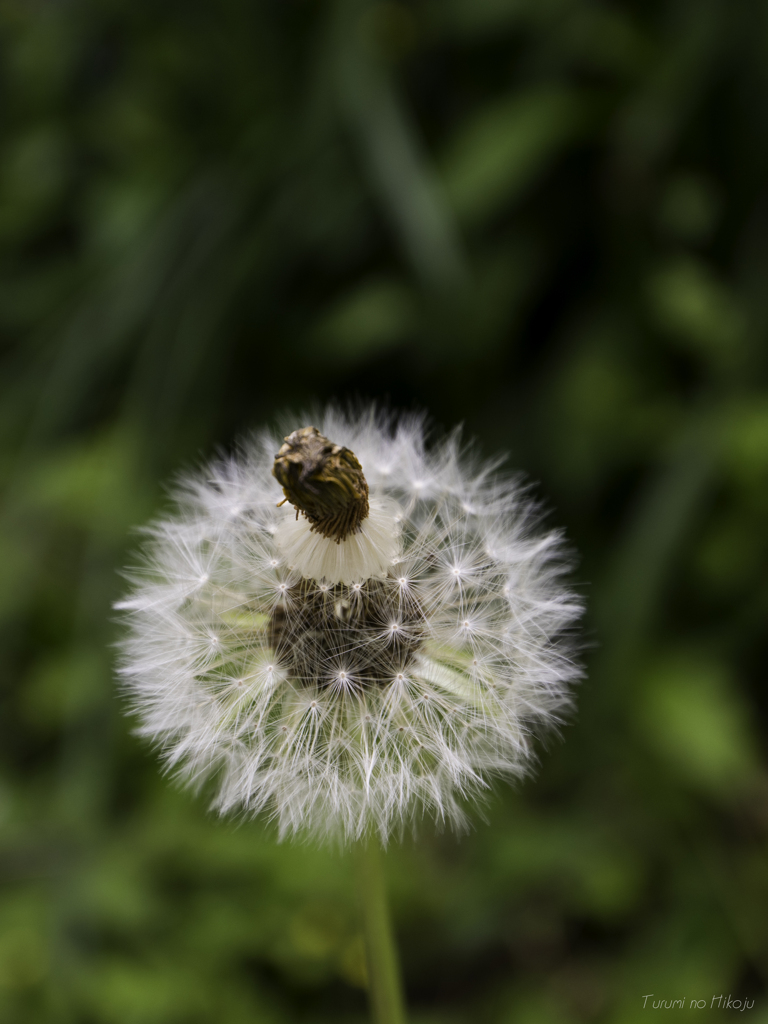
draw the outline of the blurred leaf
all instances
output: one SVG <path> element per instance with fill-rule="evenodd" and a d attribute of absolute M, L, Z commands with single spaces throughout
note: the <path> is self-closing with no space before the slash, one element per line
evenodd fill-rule
<path fill-rule="evenodd" d="M 604 322 L 588 322 L 580 328 L 569 349 L 563 352 L 558 364 L 549 376 L 548 385 L 549 391 L 543 411 L 543 430 L 560 432 L 560 424 L 567 424 L 558 445 L 552 447 L 553 469 L 579 500 L 594 494 L 597 481 L 605 472 L 606 466 L 625 462 L 631 451 L 646 452 L 657 438 L 663 438 L 675 418 L 674 406 L 646 387 L 627 343 L 632 329 L 629 325 L 608 319 Z"/>
<path fill-rule="evenodd" d="M 23 506 L 37 516 L 42 514 L 55 517 L 58 527 L 66 524 L 119 540 L 146 512 L 149 497 L 139 484 L 140 476 L 136 463 L 137 453 L 136 441 L 128 430 L 118 429 L 92 439 L 90 443 L 71 445 L 37 462 L 19 492 Z"/>
<path fill-rule="evenodd" d="M 755 744 L 748 722 L 748 714 L 727 671 L 714 660 L 704 660 L 701 654 L 680 652 L 650 668 L 641 696 L 639 723 L 648 741 L 661 753 L 672 769 L 680 772 L 684 778 L 717 796 L 726 796 L 735 789 L 743 787 L 753 778 L 757 768 Z"/>
<path fill-rule="evenodd" d="M 415 313 L 413 298 L 405 286 L 395 281 L 379 280 L 364 284 L 329 311 L 317 324 L 315 344 L 325 353 L 345 363 L 357 362 L 371 355 L 388 350 L 402 342 L 414 325 Z"/>
<path fill-rule="evenodd" d="M 56 124 L 38 128 L 16 141 L 13 152 L 6 155 L 0 179 L 0 238 L 39 229 L 41 221 L 50 215 L 51 207 L 66 186 L 69 158 L 67 137 Z"/>
<path fill-rule="evenodd" d="M 94 708 L 101 705 L 110 682 L 110 667 L 105 653 L 86 647 L 39 663 L 25 685 L 23 693 L 23 703 L 27 718 L 33 726 L 59 727 L 77 720 Z"/>
<path fill-rule="evenodd" d="M 662 199 L 659 214 L 661 228 L 674 237 L 684 241 L 699 242 L 707 240 L 713 231 L 718 217 L 720 204 L 713 184 L 704 175 L 692 173 L 682 173 L 672 177 L 665 189 Z"/>
<path fill-rule="evenodd" d="M 476 224 L 494 213 L 501 207 L 519 198 L 569 144 L 583 135 L 591 119 L 590 105 L 587 99 L 572 91 L 546 88 L 516 94 L 487 106 L 458 131 L 441 163 L 442 176 L 448 197 L 458 217 L 464 221 Z"/>
<path fill-rule="evenodd" d="M 648 292 L 652 310 L 661 327 L 691 351 L 718 366 L 731 366 L 742 357 L 745 328 L 744 318 L 733 295 L 702 262 L 688 258 L 675 261 L 653 275 L 649 281 Z"/>
<path fill-rule="evenodd" d="M 36 582 L 39 565 L 40 552 L 35 550 L 33 539 L 18 529 L 11 529 L 7 525 L 0 523 L 4 527 L 0 535 L 0 564 L 4 567 L 0 577 L 0 615 L 11 617 L 23 607 Z"/>
<path fill-rule="evenodd" d="M 433 4 L 432 13 L 433 17 L 441 27 L 447 27 L 455 32 L 482 33 L 506 29 L 517 24 L 527 11 L 528 5 L 527 0 L 478 0 L 470 5 L 463 0 L 441 0 Z"/>
<path fill-rule="evenodd" d="M 724 429 L 724 450 L 730 471 L 742 482 L 763 489 L 768 481 L 768 396 L 761 396 L 751 401 L 740 401 L 726 421 Z"/>

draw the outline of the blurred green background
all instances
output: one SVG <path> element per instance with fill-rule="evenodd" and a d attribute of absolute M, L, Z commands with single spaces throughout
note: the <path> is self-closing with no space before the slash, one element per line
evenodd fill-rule
<path fill-rule="evenodd" d="M 653 1014 L 718 1019 L 728 1010 L 642 1010 L 642 997 L 709 1000 L 722 993 L 756 1000 L 744 1020 L 768 1022 L 768 698 L 763 678 L 768 657 L 768 5 L 762 0 L 104 0 L 3 0 L 0 4 L 0 673 L 0 1019 L 11 1024 L 251 1024 L 363 1022 L 367 1015 L 361 940 L 347 856 L 276 841 L 268 825 L 215 821 L 204 804 L 160 776 L 156 756 L 133 736 L 112 682 L 113 602 L 140 525 L 164 502 L 167 480 L 289 408 L 358 398 L 431 411 L 437 433 L 462 421 L 488 456 L 507 450 L 582 556 L 574 579 L 588 601 L 586 679 L 572 723 L 542 753 L 540 776 L 515 790 L 497 785 L 474 832 L 460 839 L 430 831 L 391 849 L 386 862 L 414 1023 L 551 1024 L 646 1021 Z"/>

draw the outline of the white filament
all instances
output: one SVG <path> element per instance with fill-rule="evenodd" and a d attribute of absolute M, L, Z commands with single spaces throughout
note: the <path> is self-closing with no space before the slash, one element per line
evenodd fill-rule
<path fill-rule="evenodd" d="M 372 498 L 369 503 L 369 514 L 363 522 L 359 531 L 338 542 L 311 531 L 311 525 L 302 515 L 297 519 L 293 507 L 286 505 L 287 514 L 278 525 L 275 539 L 279 550 L 290 569 L 294 569 L 305 578 L 325 581 L 329 584 L 362 582 L 371 577 L 386 577 L 388 570 L 400 555 L 399 526 L 397 520 L 398 506 L 379 498 Z"/>

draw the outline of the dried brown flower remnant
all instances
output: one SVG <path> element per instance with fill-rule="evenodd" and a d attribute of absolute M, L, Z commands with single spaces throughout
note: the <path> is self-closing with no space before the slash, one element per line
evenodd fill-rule
<path fill-rule="evenodd" d="M 322 435 L 316 427 L 308 426 L 296 430 L 286 437 L 275 459 L 272 473 L 282 486 L 286 498 L 311 524 L 311 530 L 339 543 L 359 530 L 369 511 L 368 495 L 369 491 L 360 463 L 352 451 L 334 443 Z"/>

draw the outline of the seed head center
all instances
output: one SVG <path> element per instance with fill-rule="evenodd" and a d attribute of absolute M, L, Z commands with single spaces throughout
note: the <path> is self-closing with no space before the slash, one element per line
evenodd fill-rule
<path fill-rule="evenodd" d="M 324 593 L 314 581 L 304 580 L 290 588 L 285 598 L 276 603 L 269 625 L 270 642 L 277 659 L 294 679 L 307 686 L 325 688 L 341 682 L 349 682 L 359 689 L 386 685 L 403 672 L 421 645 L 425 635 L 425 616 L 417 601 L 404 605 L 395 579 L 377 580 L 371 579 L 355 592 L 355 600 L 351 599 L 352 587 L 339 583 Z M 396 627 L 392 629 L 393 615 L 397 614 Z"/>

